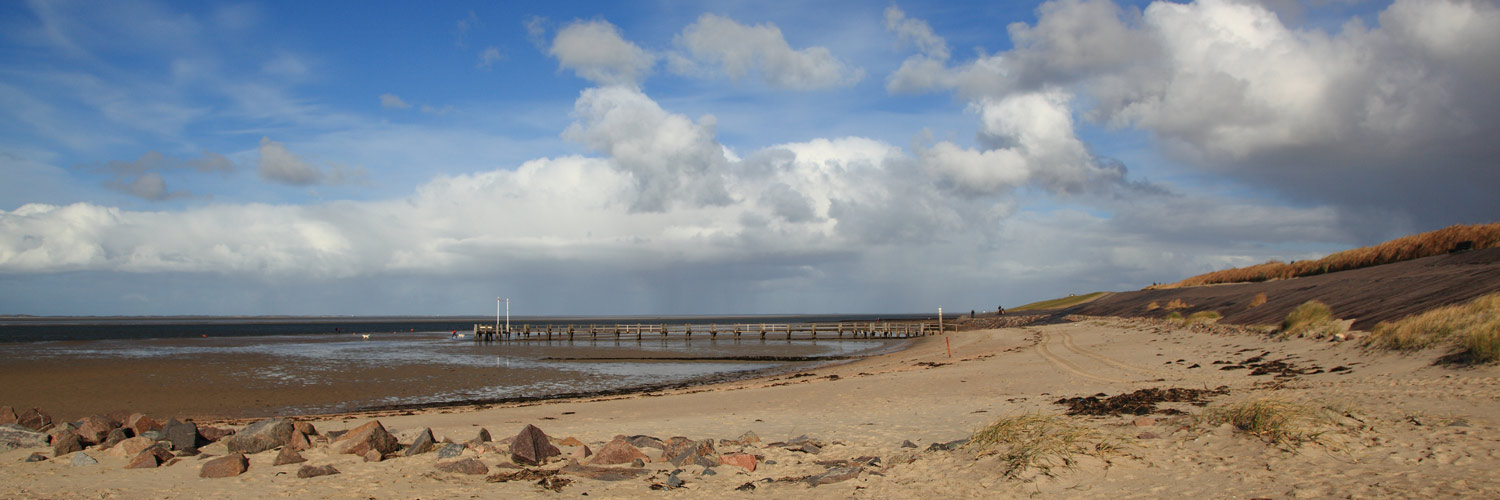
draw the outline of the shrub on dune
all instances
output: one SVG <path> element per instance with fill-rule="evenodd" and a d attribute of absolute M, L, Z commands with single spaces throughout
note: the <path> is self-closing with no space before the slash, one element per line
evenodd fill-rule
<path fill-rule="evenodd" d="M 1366 345 L 1380 349 L 1414 351 L 1441 345 L 1451 345 L 1455 351 L 1448 357 L 1448 361 L 1471 363 L 1492 363 L 1500 361 L 1500 293 L 1492 293 L 1477 298 L 1467 303 L 1438 308 L 1393 322 L 1382 322 L 1375 327 L 1366 341 Z"/>

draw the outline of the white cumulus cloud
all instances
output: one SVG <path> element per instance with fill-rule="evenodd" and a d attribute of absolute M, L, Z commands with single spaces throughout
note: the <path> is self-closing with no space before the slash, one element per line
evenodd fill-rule
<path fill-rule="evenodd" d="M 741 80 L 756 72 L 767 84 L 777 87 L 798 90 L 811 90 L 850 86 L 863 79 L 864 71 L 838 59 L 825 47 L 792 48 L 778 27 L 769 23 L 747 26 L 723 16 L 706 13 L 676 36 L 676 43 L 685 53 L 674 54 L 670 60 L 673 72 L 692 75 L 707 72 L 721 72 L 734 80 Z"/>
<path fill-rule="evenodd" d="M 555 36 L 548 53 L 558 60 L 560 67 L 572 70 L 579 76 L 600 85 L 635 84 L 648 75 L 655 62 L 655 55 L 624 39 L 618 28 L 605 20 L 577 21 L 559 30 Z"/>

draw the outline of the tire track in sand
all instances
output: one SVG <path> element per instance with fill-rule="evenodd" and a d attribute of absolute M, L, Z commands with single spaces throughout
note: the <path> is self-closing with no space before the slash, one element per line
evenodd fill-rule
<path fill-rule="evenodd" d="M 1081 347 L 1076 344 L 1072 336 L 1065 331 L 1059 330 L 1055 332 L 1061 339 L 1063 346 L 1067 349 L 1075 353 L 1107 365 L 1129 372 L 1135 372 L 1150 376 L 1163 377 L 1165 375 L 1178 376 L 1175 374 L 1169 374 L 1155 369 L 1140 367 L 1121 362 Z"/>
<path fill-rule="evenodd" d="M 1044 331 L 1037 331 L 1041 336 L 1041 341 L 1036 344 L 1037 353 L 1050 364 L 1066 372 L 1082 378 L 1109 383 L 1128 383 L 1131 381 L 1101 376 L 1087 372 L 1077 365 L 1058 356 L 1050 350 L 1049 346 L 1053 336 Z"/>

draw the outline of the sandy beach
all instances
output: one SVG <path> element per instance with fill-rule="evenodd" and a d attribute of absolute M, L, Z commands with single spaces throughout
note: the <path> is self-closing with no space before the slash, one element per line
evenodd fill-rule
<path fill-rule="evenodd" d="M 1258 334 L 1193 331 L 1150 320 L 1084 319 L 1059 324 L 961 332 L 922 338 L 909 349 L 803 373 L 658 392 L 573 400 L 317 417 L 309 420 L 325 435 L 378 420 L 406 446 L 424 429 L 462 444 L 486 428 L 499 442 L 534 424 L 559 443 L 572 437 L 596 451 L 618 434 L 714 440 L 719 456 L 742 451 L 759 457 L 755 471 L 732 465 L 704 466 L 650 462 L 639 477 L 614 482 L 574 477 L 557 492 L 542 489 L 535 481 L 486 482 L 512 461 L 502 445 L 466 449 L 459 458 L 476 458 L 489 474 L 467 475 L 437 470 L 441 460 L 433 453 L 370 462 L 320 446 L 302 452 L 308 463 L 273 466 L 276 450 L 251 454 L 247 472 L 231 478 L 200 479 L 201 455 L 153 469 L 124 469 L 129 458 L 93 448 L 82 451 L 99 463 L 74 467 L 69 456 L 29 464 L 25 459 L 35 451 L 50 456 L 50 448 L 24 448 L 0 452 L 0 498 L 457 498 L 478 496 L 628 498 L 743 498 L 752 496 L 834 498 L 1154 498 L 1158 497 L 1245 498 L 1496 497 L 1500 489 L 1490 467 L 1499 456 L 1500 367 L 1434 367 L 1437 351 L 1408 355 L 1364 351 L 1354 342 L 1273 340 Z M 931 450 L 932 445 L 962 440 L 997 420 L 1026 415 L 1053 416 L 1109 445 L 1097 452 L 1055 457 L 1052 469 L 1009 470 L 1002 454 L 975 445 Z M 1268 396 L 1322 410 L 1322 416 L 1299 443 L 1277 443 L 1204 418 L 1217 409 Z M 1121 394 L 1148 388 L 1220 389 L 1228 393 L 1208 396 L 1203 404 L 1164 403 L 1151 415 L 1067 416 L 1058 398 Z M 299 465 L 333 465 L 341 474 L 298 479 Z M 811 487 L 806 479 L 835 470 L 855 472 L 847 479 Z M 802 435 L 821 445 L 815 454 L 788 443 Z M 202 447 L 203 455 L 222 456 L 228 453 L 223 441 Z M 748 431 L 760 437 L 759 443 L 728 444 Z M 679 468 L 680 487 L 657 490 Z M 543 470 L 563 468 L 567 461 L 554 458 Z M 564 457 L 578 447 L 562 445 Z M 653 459 L 661 452 L 642 447 Z"/>

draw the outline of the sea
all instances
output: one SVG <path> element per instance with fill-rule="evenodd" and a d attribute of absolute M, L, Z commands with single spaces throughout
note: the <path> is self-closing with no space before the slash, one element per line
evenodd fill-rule
<path fill-rule="evenodd" d="M 307 414 L 495 403 L 630 392 L 713 382 L 816 367 L 896 350 L 906 341 L 881 339 L 761 339 L 755 334 L 736 340 L 724 332 L 711 339 L 705 332 L 691 336 L 627 335 L 617 340 L 612 334 L 590 340 L 585 332 L 571 341 L 558 334 L 550 342 L 537 336 L 525 341 L 476 342 L 471 333 L 476 323 L 495 324 L 495 317 L 244 317 L 98 318 L 0 317 L 0 359 L 39 361 L 55 366 L 85 363 L 165 363 L 227 372 L 239 387 L 299 394 L 310 388 L 351 386 L 389 388 L 357 391 L 331 399 L 324 397 L 290 398 L 265 411 Z M 511 317 L 514 330 L 528 324 L 532 330 L 623 324 L 742 324 L 925 319 L 926 315 L 816 315 L 629 317 Z"/>

